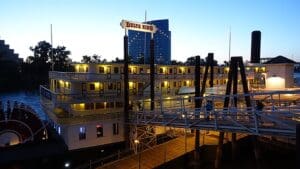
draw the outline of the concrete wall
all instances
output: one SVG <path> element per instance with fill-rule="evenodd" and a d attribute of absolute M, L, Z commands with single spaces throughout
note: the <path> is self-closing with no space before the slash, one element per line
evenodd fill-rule
<path fill-rule="evenodd" d="M 266 68 L 267 72 L 266 76 L 267 80 L 269 77 L 274 77 L 274 76 L 283 78 L 284 80 L 285 78 L 285 88 L 295 87 L 294 86 L 294 80 L 293 76 L 294 72 L 294 65 L 292 64 L 266 64 Z M 268 88 L 268 86 L 265 87 Z"/>

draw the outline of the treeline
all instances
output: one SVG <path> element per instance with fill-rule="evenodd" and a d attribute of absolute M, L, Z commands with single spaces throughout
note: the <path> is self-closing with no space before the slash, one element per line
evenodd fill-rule
<path fill-rule="evenodd" d="M 33 52 L 33 56 L 28 56 L 25 62 L 4 61 L 0 63 L 1 68 L 0 75 L 1 73 L 0 83 L 1 83 L 0 87 L 0 91 L 17 90 L 21 89 L 22 90 L 34 90 L 38 89 L 39 85 L 47 85 L 49 80 L 48 72 L 51 70 L 58 71 L 71 71 L 72 69 L 71 64 L 70 66 L 71 60 L 68 56 L 72 53 L 65 48 L 67 47 L 61 46 L 57 46 L 56 48 L 52 48 L 51 44 L 45 41 L 40 41 L 36 46 L 28 48 Z M 4 70 L 2 66 L 5 66 Z"/>
<path fill-rule="evenodd" d="M 32 51 L 33 55 L 27 57 L 26 61 L 21 63 L 20 62 L 0 61 L 0 91 L 15 90 L 21 89 L 22 90 L 34 90 L 38 89 L 40 85 L 49 85 L 49 71 L 74 71 L 74 69 L 71 65 L 72 60 L 68 57 L 72 53 L 63 46 L 59 46 L 52 48 L 51 44 L 45 41 L 40 41 L 36 46 L 28 48 Z M 102 59 L 102 56 L 95 54 L 91 56 L 86 55 L 82 56 L 81 63 L 107 63 L 107 59 Z M 184 62 L 173 60 L 171 62 L 172 65 L 195 65 L 195 57 L 190 57 Z M 129 59 L 129 63 L 144 64 L 144 58 L 142 57 L 137 61 L 139 62 L 134 62 L 133 59 Z M 110 62 L 114 63 L 124 63 L 124 60 L 117 57 Z M 205 65 L 206 61 L 205 59 L 201 58 L 200 63 L 201 65 Z M 218 64 L 216 60 L 214 60 L 214 65 Z"/>

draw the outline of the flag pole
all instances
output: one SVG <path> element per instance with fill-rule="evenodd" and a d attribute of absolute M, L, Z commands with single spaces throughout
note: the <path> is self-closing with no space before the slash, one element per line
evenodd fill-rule
<path fill-rule="evenodd" d="M 51 68 L 53 72 L 54 70 L 54 63 L 53 50 L 53 39 L 52 28 L 52 24 L 50 24 L 50 29 L 51 43 L 51 58 L 52 62 L 51 66 L 53 68 Z"/>

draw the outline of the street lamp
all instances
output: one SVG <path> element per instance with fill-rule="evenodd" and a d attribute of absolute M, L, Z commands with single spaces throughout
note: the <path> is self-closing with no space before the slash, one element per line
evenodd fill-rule
<path fill-rule="evenodd" d="M 70 166 L 70 162 L 65 162 L 64 166 L 65 168 L 69 168 Z"/>
<path fill-rule="evenodd" d="M 135 139 L 134 142 L 136 146 L 136 151 L 138 155 L 138 169 L 142 168 L 140 167 L 141 153 L 139 151 L 139 145 L 140 141 L 137 139 Z"/>

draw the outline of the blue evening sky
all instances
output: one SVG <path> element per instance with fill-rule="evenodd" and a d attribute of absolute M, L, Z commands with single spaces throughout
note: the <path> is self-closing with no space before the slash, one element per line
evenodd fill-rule
<path fill-rule="evenodd" d="M 300 62 L 300 1 L 296 0 L 0 0 L 0 39 L 4 39 L 23 59 L 32 54 L 28 47 L 36 45 L 38 41 L 46 40 L 50 43 L 50 24 L 53 24 L 53 46 L 64 45 L 72 52 L 71 58 L 76 61 L 80 61 L 82 56 L 96 54 L 101 55 L 109 61 L 116 57 L 123 58 L 123 38 L 124 32 L 119 24 L 122 19 L 137 21 L 144 21 L 144 14 L 147 9 L 147 20 L 163 19 L 168 18 L 170 29 L 172 33 L 171 47 L 172 59 L 184 61 L 188 57 L 198 55 L 205 58 L 208 52 L 214 52 L 219 63 L 228 59 L 228 42 L 230 26 L 232 33 L 232 47 L 231 52 L 232 56 L 242 56 L 249 61 L 250 55 L 251 31 L 256 30 L 262 31 L 262 40 L 261 53 L 262 57 L 271 57 L 282 55 Z"/>

